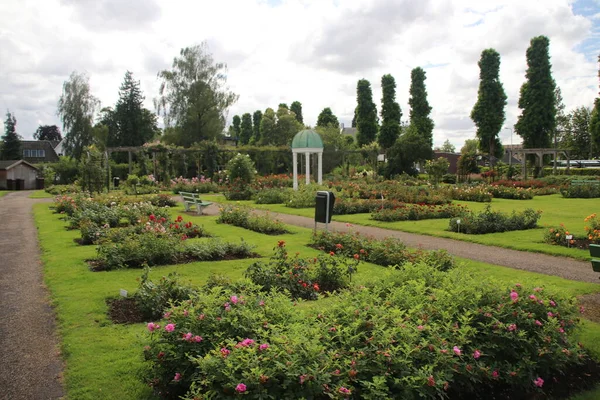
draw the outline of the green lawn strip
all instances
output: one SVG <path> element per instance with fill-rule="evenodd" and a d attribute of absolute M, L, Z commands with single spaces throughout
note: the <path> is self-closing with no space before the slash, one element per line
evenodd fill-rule
<path fill-rule="evenodd" d="M 66 223 L 49 209 L 50 204 L 35 204 L 34 209 L 43 255 L 45 280 L 50 290 L 58 317 L 58 327 L 62 340 L 63 355 L 66 361 L 65 380 L 68 397 L 80 399 L 145 399 L 152 398 L 151 390 L 139 379 L 139 372 L 143 370 L 142 349 L 146 339 L 146 330 L 143 324 L 115 325 L 107 317 L 106 297 L 117 297 L 120 288 L 125 289 L 132 293 L 136 290 L 142 270 L 122 270 L 96 273 L 89 271 L 85 260 L 95 257 L 95 246 L 79 246 L 72 240 L 80 236 L 78 230 L 69 231 L 65 229 Z M 313 257 L 318 251 L 305 246 L 309 241 L 312 230 L 298 227 L 289 227 L 293 233 L 275 236 L 263 235 L 233 226 L 215 223 L 217 217 L 188 215 L 183 213 L 183 206 L 171 208 L 172 216 L 182 215 L 183 219 L 202 225 L 210 232 L 228 241 L 234 241 L 241 238 L 257 246 L 255 251 L 269 258 L 278 240 L 285 240 L 290 254 L 298 252 L 304 257 Z M 597 285 L 572 281 L 465 260 L 459 260 L 460 267 L 470 269 L 474 274 L 497 279 L 509 285 L 520 282 L 555 288 L 572 295 L 578 295 L 597 291 Z M 203 284 L 211 273 L 219 273 L 234 279 L 241 277 L 246 267 L 257 259 L 215 262 L 201 262 L 153 268 L 151 276 L 154 280 L 175 270 L 185 280 L 197 285 Z M 352 282 L 358 284 L 378 275 L 383 267 L 362 263 Z M 582 340 L 586 345 L 600 335 L 600 326 L 585 324 Z M 331 301 L 325 298 L 316 302 L 301 302 L 298 310 L 309 310 L 321 302 Z"/>
<path fill-rule="evenodd" d="M 56 196 L 41 190 L 37 190 L 35 191 L 29 195 L 29 198 L 34 199 L 54 198 Z"/>
<path fill-rule="evenodd" d="M 570 233 L 580 236 L 584 236 L 584 218 L 597 211 L 597 199 L 566 199 L 559 195 L 548 196 L 538 196 L 531 200 L 517 200 L 495 199 L 490 203 L 484 203 L 457 201 L 456 203 L 465 205 L 473 211 L 481 211 L 487 204 L 491 204 L 493 210 L 497 210 L 509 213 L 513 211 L 521 211 L 527 208 L 543 210 L 542 216 L 539 222 L 540 228 L 528 230 L 486 234 L 485 235 L 463 234 L 447 231 L 449 219 L 433 219 L 416 221 L 383 222 L 370 219 L 370 214 L 334 215 L 332 220 L 357 225 L 369 226 L 465 241 L 475 243 L 519 250 L 573 258 L 588 261 L 589 257 L 589 251 L 547 244 L 542 240 L 547 226 L 553 226 L 564 223 Z M 261 209 L 265 209 L 275 212 L 314 218 L 314 208 L 297 209 L 287 207 L 281 204 L 255 204 L 251 201 L 242 201 L 238 203 Z M 215 202 L 226 203 L 237 203 L 232 201 L 228 201 L 223 197 L 215 197 Z"/>
<path fill-rule="evenodd" d="M 13 192 L 12 191 L 2 190 L 0 192 L 0 197 L 2 197 L 8 194 L 9 193 Z"/>

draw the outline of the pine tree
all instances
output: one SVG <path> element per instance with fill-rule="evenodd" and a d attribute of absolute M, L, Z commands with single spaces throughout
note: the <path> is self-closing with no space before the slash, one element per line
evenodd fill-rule
<path fill-rule="evenodd" d="M 410 96 L 409 100 L 410 110 L 410 124 L 414 126 L 419 134 L 423 136 L 427 143 L 429 143 L 430 147 L 433 147 L 433 136 L 432 132 L 435 125 L 429 116 L 431 112 L 432 108 L 429 104 L 427 98 L 427 93 L 425 85 L 426 75 L 425 71 L 420 66 L 411 70 L 411 85 L 409 91 Z"/>
<path fill-rule="evenodd" d="M 527 60 L 526 82 L 521 86 L 518 106 L 522 111 L 515 126 L 516 133 L 523 138 L 523 148 L 546 148 L 550 146 L 556 125 L 556 103 L 555 91 L 556 85 L 552 76 L 549 52 L 549 39 L 543 35 L 531 39 L 530 46 L 527 50 L 526 56 Z"/>
<path fill-rule="evenodd" d="M 298 101 L 294 101 L 291 105 L 290 110 L 295 113 L 296 116 L 296 120 L 302 124 L 303 124 L 302 104 Z"/>
<path fill-rule="evenodd" d="M 383 76 L 381 81 L 382 91 L 382 106 L 381 113 L 382 123 L 378 138 L 378 142 L 381 148 L 386 149 L 391 148 L 399 136 L 400 132 L 400 122 L 402 114 L 399 104 L 396 101 L 396 86 L 394 78 L 389 74 Z"/>
<path fill-rule="evenodd" d="M 492 49 L 487 49 L 482 52 L 480 60 L 478 64 L 480 69 L 480 81 L 478 93 L 478 99 L 471 113 L 471 118 L 477 127 L 476 135 L 479 141 L 479 148 L 487 152 L 490 156 L 491 165 L 493 166 L 493 157 L 502 157 L 497 151 L 502 149 L 497 144 L 499 141 L 498 135 L 501 130 L 505 120 L 505 108 L 507 101 L 507 97 L 499 78 L 500 56 L 496 50 Z"/>
<path fill-rule="evenodd" d="M 253 129 L 252 128 L 252 116 L 248 113 L 242 114 L 241 125 L 239 140 L 241 145 L 245 145 L 249 143 L 252 136 Z"/>
<path fill-rule="evenodd" d="M 261 122 L 263 114 L 260 110 L 258 110 L 254 112 L 253 117 L 253 135 L 250 142 L 252 144 L 257 144 L 260 142 L 261 138 L 261 132 L 260 130 L 261 126 Z"/>
<path fill-rule="evenodd" d="M 5 160 L 18 160 L 22 159 L 21 141 L 21 137 L 17 134 L 16 129 L 16 125 L 17 121 L 13 114 L 7 110 L 6 119 L 4 123 L 5 128 L 5 132 L 2 137 L 2 141 L 3 141 L 0 153 L 0 159 Z"/>
<path fill-rule="evenodd" d="M 357 82 L 357 111 L 356 115 L 357 119 L 357 142 L 359 147 L 372 143 L 376 137 L 378 128 L 377 121 L 377 112 L 375 103 L 373 101 L 372 91 L 371 86 L 368 80 L 362 79 Z"/>

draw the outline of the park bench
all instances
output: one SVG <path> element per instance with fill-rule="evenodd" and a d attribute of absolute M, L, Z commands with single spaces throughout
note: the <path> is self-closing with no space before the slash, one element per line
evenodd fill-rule
<path fill-rule="evenodd" d="M 190 207 L 195 207 L 198 214 L 201 215 L 203 208 L 210 206 L 213 203 L 211 202 L 202 201 L 197 193 L 184 192 L 180 192 L 184 205 L 186 211 L 190 211 Z"/>
<path fill-rule="evenodd" d="M 592 258 L 591 263 L 592 261 L 592 267 L 594 271 L 599 272 L 600 272 L 600 245 L 594 244 L 590 244 L 589 246 L 590 254 Z"/>

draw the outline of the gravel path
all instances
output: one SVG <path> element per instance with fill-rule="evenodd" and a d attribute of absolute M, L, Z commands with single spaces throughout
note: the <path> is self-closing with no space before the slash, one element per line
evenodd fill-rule
<path fill-rule="evenodd" d="M 10 193 L 0 199 L 0 351 L 0 399 L 12 400 L 29 399 L 42 400 L 60 398 L 65 395 L 60 381 L 62 366 L 59 350 L 59 342 L 55 333 L 55 317 L 49 302 L 48 291 L 44 284 L 37 234 L 32 215 L 32 204 L 44 201 L 28 199 L 29 191 Z"/>
<path fill-rule="evenodd" d="M 332 221 L 329 225 L 329 229 L 340 232 L 358 231 L 362 234 L 378 238 L 393 237 L 400 239 L 408 246 L 414 248 L 418 247 L 429 250 L 436 249 L 444 249 L 455 256 L 507 267 L 561 277 L 571 280 L 595 283 L 600 283 L 599 275 L 592 270 L 590 262 L 579 261 L 569 258 L 508 249 L 443 238 L 397 231 L 380 228 L 355 225 L 349 226 L 345 223 Z M 314 219 L 300 216 L 270 212 L 270 215 L 287 224 L 314 229 Z M 204 213 L 210 215 L 218 215 L 218 205 L 213 205 L 205 209 Z M 324 229 L 324 224 L 319 224 L 319 229 Z M 266 212 L 262 210 L 254 210 L 258 213 Z"/>

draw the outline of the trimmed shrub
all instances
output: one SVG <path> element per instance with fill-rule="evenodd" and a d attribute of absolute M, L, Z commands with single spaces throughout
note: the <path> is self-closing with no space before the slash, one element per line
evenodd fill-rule
<path fill-rule="evenodd" d="M 226 205 L 220 208 L 220 214 L 217 220 L 218 223 L 224 223 L 245 228 L 259 233 L 275 235 L 281 234 L 289 232 L 280 220 L 271 218 L 269 214 L 261 215 L 256 215 L 251 213 L 251 208 L 237 205 Z"/>
<path fill-rule="evenodd" d="M 562 196 L 566 198 L 596 198 L 600 197 L 600 182 L 596 184 L 569 185 L 560 189 Z"/>
<path fill-rule="evenodd" d="M 471 212 L 458 218 L 451 218 L 448 231 L 470 234 L 481 234 L 519 230 L 533 229 L 537 227 L 537 222 L 541 215 L 541 211 L 535 211 L 529 208 L 523 211 L 518 213 L 514 211 L 510 215 L 502 212 L 492 211 L 489 205 L 480 213 L 475 213 Z"/>
<path fill-rule="evenodd" d="M 411 220 L 436 219 L 454 217 L 462 215 L 468 212 L 466 205 L 450 204 L 436 206 L 430 205 L 404 204 L 390 209 L 381 209 L 376 211 L 371 215 L 371 219 L 388 222 Z"/>

